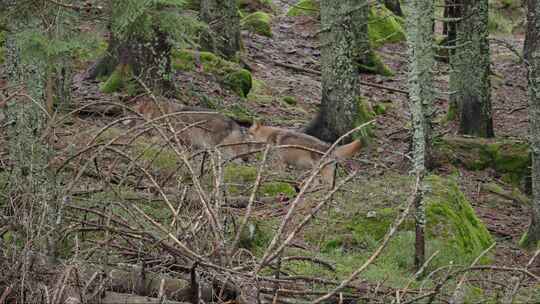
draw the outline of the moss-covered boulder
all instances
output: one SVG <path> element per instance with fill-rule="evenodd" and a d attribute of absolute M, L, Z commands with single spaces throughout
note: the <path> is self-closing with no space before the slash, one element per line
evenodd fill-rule
<path fill-rule="evenodd" d="M 184 71 L 194 71 L 200 68 L 205 72 L 218 75 L 222 75 L 240 69 L 239 65 L 233 62 L 228 61 L 210 52 L 201 52 L 185 49 L 177 49 L 172 51 L 172 65 L 174 69 Z"/>
<path fill-rule="evenodd" d="M 525 182 L 529 174 L 529 169 L 531 162 L 528 144 L 524 142 L 502 139 L 461 138 L 459 137 L 445 137 L 436 142 L 435 147 L 435 155 L 436 163 L 441 164 L 450 163 L 456 165 L 462 166 L 470 170 L 483 170 L 487 168 L 493 169 L 502 176 L 505 181 L 518 185 Z"/>
<path fill-rule="evenodd" d="M 272 18 L 268 13 L 260 11 L 252 13 L 242 18 L 240 23 L 243 30 L 244 30 L 264 36 L 268 37 L 272 37 L 272 33 L 271 22 Z"/>
<path fill-rule="evenodd" d="M 359 65 L 359 71 L 362 73 L 378 74 L 384 76 L 393 76 L 394 72 L 383 62 L 378 54 L 374 51 L 370 51 L 368 55 Z"/>
<path fill-rule="evenodd" d="M 427 219 L 428 223 L 427 226 L 428 237 L 437 237 L 446 239 L 448 242 L 447 246 L 452 249 L 457 250 L 461 255 L 466 256 L 473 257 L 478 255 L 492 244 L 493 240 L 485 226 L 477 217 L 471 205 L 465 196 L 460 190 L 456 181 L 451 178 L 446 179 L 438 176 L 431 176 L 426 179 L 429 187 L 425 198 Z"/>
<path fill-rule="evenodd" d="M 224 84 L 239 95 L 243 97 L 247 97 L 252 87 L 252 75 L 247 69 L 242 69 L 237 71 L 230 73 L 225 76 L 223 80 Z"/>
<path fill-rule="evenodd" d="M 403 18 L 397 16 L 384 6 L 372 6 L 370 9 L 368 21 L 368 27 L 369 39 L 372 45 L 376 47 L 386 43 L 393 43 L 403 41 L 407 38 L 403 26 L 404 23 Z"/>
<path fill-rule="evenodd" d="M 295 97 L 291 96 L 285 96 L 281 98 L 283 99 L 282 100 L 285 104 L 293 106 L 297 104 L 297 101 Z"/>
<path fill-rule="evenodd" d="M 320 14 L 320 2 L 316 0 L 300 0 L 299 2 L 292 6 L 291 7 L 287 13 L 287 16 L 311 16 L 318 17 Z"/>

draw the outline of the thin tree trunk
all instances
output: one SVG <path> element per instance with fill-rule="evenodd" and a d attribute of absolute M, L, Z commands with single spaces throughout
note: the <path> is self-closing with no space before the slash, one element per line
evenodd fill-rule
<path fill-rule="evenodd" d="M 526 36 L 524 42 L 523 55 L 525 59 L 529 60 L 531 51 L 537 49 L 540 42 L 538 39 L 540 29 L 535 26 L 536 25 L 535 20 L 537 20 L 540 16 L 538 16 L 538 12 L 536 12 L 535 7 L 537 0 L 527 0 L 527 23 Z"/>
<path fill-rule="evenodd" d="M 531 223 L 522 244 L 528 247 L 530 246 L 534 247 L 538 245 L 540 241 L 540 43 L 535 43 L 531 43 L 528 52 L 528 67 L 529 89 L 529 123 L 530 143 L 532 155 L 532 189 L 533 195 L 531 215 Z M 528 4 L 529 16 L 535 16 L 528 20 L 529 22 L 528 27 L 531 31 L 528 38 L 536 42 L 540 41 L 540 1 L 536 0 L 529 0 Z"/>
<path fill-rule="evenodd" d="M 241 46 L 240 29 L 240 22 L 237 5 L 235 0 L 202 0 L 200 6 L 201 19 L 209 25 L 209 33 L 203 36 L 201 43 L 202 49 L 216 53 L 226 58 L 230 59 L 235 57 Z"/>
<path fill-rule="evenodd" d="M 409 62 L 408 84 L 409 88 L 409 97 L 413 123 L 413 150 L 414 170 L 417 176 L 420 176 L 422 185 L 427 166 L 430 162 L 431 129 L 432 105 L 434 99 L 432 90 L 433 78 L 432 68 L 434 64 L 434 54 L 432 46 L 434 42 L 433 32 L 434 6 L 432 1 L 414 0 L 409 3 L 407 15 L 407 35 Z M 415 200 L 416 237 L 415 254 L 415 264 L 418 270 L 423 264 L 425 257 L 425 246 L 424 229 L 426 222 L 425 209 L 423 197 L 424 187 L 422 186 Z"/>
<path fill-rule="evenodd" d="M 321 106 L 318 116 L 306 129 L 306 133 L 328 142 L 332 142 L 355 126 L 357 122 L 360 101 L 359 76 L 357 65 L 360 56 L 364 55 L 361 50 L 362 40 L 367 40 L 367 26 L 360 26 L 366 23 L 369 8 L 366 0 L 359 1 L 355 0 L 338 1 L 328 0 L 321 0 L 321 22 L 322 26 L 321 41 L 322 94 Z"/>
<path fill-rule="evenodd" d="M 494 137 L 489 74 L 490 64 L 490 58 L 487 26 L 488 22 L 488 0 L 463 0 L 462 20 L 457 25 L 457 47 L 450 60 L 452 69 L 449 86 L 454 95 L 457 105 L 460 122 L 459 133 L 482 137 Z"/>

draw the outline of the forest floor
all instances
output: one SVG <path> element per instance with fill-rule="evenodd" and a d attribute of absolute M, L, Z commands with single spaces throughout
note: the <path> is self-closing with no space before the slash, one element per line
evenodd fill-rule
<path fill-rule="evenodd" d="M 321 98 L 321 81 L 319 75 L 283 67 L 280 63 L 298 66 L 308 70 L 319 70 L 320 53 L 318 35 L 319 21 L 311 17 L 287 17 L 285 13 L 294 0 L 274 0 L 278 12 L 272 23 L 273 38 L 243 33 L 245 52 L 244 57 L 252 69 L 253 77 L 260 82 L 256 94 L 244 100 L 224 88 L 210 75 L 178 72 L 177 77 L 178 85 L 186 91 L 193 90 L 198 94 L 190 94 L 193 104 L 198 103 L 197 96 L 204 95 L 228 105 L 239 103 L 267 124 L 300 130 L 316 115 Z M 495 183 L 511 192 L 514 187 L 504 182 L 493 170 L 473 171 L 460 167 L 458 174 L 460 187 L 472 204 L 477 214 L 497 241 L 493 260 L 495 265 L 516 267 L 526 265 L 532 254 L 522 249 L 517 245 L 529 222 L 529 207 L 509 198 L 499 196 L 485 189 L 484 184 Z M 369 99 L 372 105 L 380 103 L 389 104 L 387 112 L 376 117 L 374 141 L 361 154 L 361 159 L 380 164 L 376 169 L 369 165 L 361 175 L 367 180 L 381 174 L 382 167 L 401 174 L 407 174 L 410 167 L 407 157 L 410 139 L 410 114 L 406 94 L 363 85 L 361 89 L 362 94 Z M 497 138 L 509 138 L 526 139 L 527 131 L 527 89 L 526 70 L 512 52 L 494 42 L 491 47 L 492 57 L 492 96 L 495 131 Z M 386 44 L 377 50 L 385 63 L 396 73 L 392 77 L 364 74 L 360 76 L 363 81 L 407 91 L 407 67 L 406 44 Z M 118 96 L 100 93 L 97 82 L 83 81 L 80 75 L 75 79 L 74 88 L 75 100 L 102 100 L 118 101 Z M 457 135 L 457 126 L 452 122 L 446 122 L 444 118 L 448 107 L 447 94 L 439 93 L 440 99 L 436 100 L 437 116 L 437 131 L 449 135 Z M 440 62 L 433 68 L 436 72 L 435 88 L 441 92 L 448 91 L 448 65 Z M 498 36 L 497 39 L 503 40 L 519 50 L 523 42 L 523 36 Z M 297 105 L 289 105 L 282 100 L 286 96 L 292 96 L 297 101 Z M 540 276 L 540 259 L 529 269 Z M 449 173 L 445 167 L 437 168 L 436 173 L 442 175 Z M 97 122 L 97 127 L 105 126 L 107 119 Z M 63 130 L 58 130 L 58 141 L 62 142 Z M 80 122 L 79 127 L 87 125 L 88 121 Z M 68 136 L 73 131 L 65 131 Z"/>
<path fill-rule="evenodd" d="M 316 115 L 321 97 L 321 85 L 319 76 L 308 73 L 296 72 L 288 68 L 276 65 L 276 62 L 294 65 L 313 70 L 320 70 L 319 63 L 320 55 L 318 35 L 319 21 L 312 17 L 289 17 L 282 14 L 273 20 L 273 38 L 254 35 L 243 35 L 249 60 L 252 64 L 254 77 L 262 80 L 278 94 L 271 106 L 253 107 L 252 110 L 271 123 L 291 128 L 302 128 Z M 494 260 L 497 265 L 512 266 L 524 265 L 531 257 L 530 253 L 521 249 L 517 244 L 529 222 L 529 207 L 517 202 L 497 196 L 481 187 L 484 183 L 494 182 L 511 191 L 513 187 L 505 183 L 492 171 L 472 171 L 459 167 L 459 185 L 473 205 L 477 213 L 497 241 Z M 496 43 L 492 43 L 492 94 L 494 125 L 497 138 L 526 138 L 528 125 L 527 106 L 527 89 L 526 68 L 510 50 Z M 406 174 L 409 167 L 407 160 L 403 155 L 407 154 L 410 140 L 410 116 L 407 95 L 362 85 L 361 92 L 374 104 L 391 102 L 388 112 L 377 117 L 375 141 L 363 154 L 363 158 L 383 163 L 387 167 Z M 406 44 L 386 44 L 378 50 L 385 63 L 396 73 L 392 77 L 364 74 L 360 76 L 363 81 L 369 82 L 407 91 L 407 67 Z M 448 106 L 447 100 L 436 100 L 438 131 L 445 134 L 457 135 L 457 124 L 443 122 Z M 435 68 L 436 76 L 435 88 L 441 92 L 448 92 L 448 64 L 438 62 Z M 511 44 L 516 50 L 521 50 L 523 43 L 523 37 L 515 36 L 493 37 Z M 294 108 L 280 106 L 279 96 L 294 96 L 299 104 Z M 285 11 L 295 1 L 281 0 L 274 2 Z M 540 273 L 540 260 L 532 268 L 536 273 Z M 444 168 L 439 168 L 438 174 L 446 174 Z M 274 119 L 285 115 L 288 119 Z M 361 174 L 371 175 L 370 171 Z"/>

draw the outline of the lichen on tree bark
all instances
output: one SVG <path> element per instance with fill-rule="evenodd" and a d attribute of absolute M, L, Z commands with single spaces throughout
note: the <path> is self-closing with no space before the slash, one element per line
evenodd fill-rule
<path fill-rule="evenodd" d="M 529 137 L 532 156 L 532 182 L 533 196 L 531 214 L 531 223 L 527 232 L 522 240 L 522 245 L 529 247 L 533 247 L 539 245 L 540 239 L 540 43 L 534 43 L 529 50 L 527 63 L 528 69 L 529 86 L 528 90 L 529 96 Z M 534 29 L 529 33 L 531 39 L 536 41 L 540 40 L 540 0 L 529 1 L 529 9 L 534 11 L 529 13 L 535 17 L 529 19 L 529 30 Z"/>
<path fill-rule="evenodd" d="M 409 101 L 412 115 L 413 127 L 413 160 L 414 172 L 420 179 L 420 188 L 415 199 L 416 239 L 416 246 L 415 263 L 418 270 L 424 262 L 425 249 L 424 228 L 426 224 L 425 206 L 423 196 L 424 190 L 423 179 L 431 154 L 431 120 L 433 112 L 432 104 L 434 99 L 434 95 L 432 90 L 434 57 L 433 46 L 434 40 L 432 28 L 433 27 L 434 7 L 432 1 L 414 0 L 408 4 L 407 21 L 407 35 L 409 63 L 408 79 L 409 93 Z"/>
<path fill-rule="evenodd" d="M 358 64 L 360 56 L 365 56 L 361 46 L 367 44 L 367 26 L 360 26 L 366 23 L 369 8 L 367 1 L 358 1 L 354 0 L 340 1 L 322 0 L 321 5 L 321 21 L 322 27 L 321 38 L 322 97 L 320 110 L 318 119 L 305 131 L 309 134 L 315 136 L 325 141 L 332 142 L 351 129 L 358 123 L 359 99 L 360 94 Z"/>
<path fill-rule="evenodd" d="M 449 87 L 453 94 L 452 98 L 456 104 L 460 126 L 459 130 L 460 134 L 464 134 L 482 137 L 494 137 L 489 74 L 490 70 L 490 58 L 488 36 L 488 0 L 463 0 L 462 5 L 462 18 L 457 25 L 457 47 L 450 57 L 451 71 Z"/>

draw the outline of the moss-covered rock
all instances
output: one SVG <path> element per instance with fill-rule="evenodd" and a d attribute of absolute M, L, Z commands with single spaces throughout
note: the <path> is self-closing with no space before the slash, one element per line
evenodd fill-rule
<path fill-rule="evenodd" d="M 272 18 L 269 14 L 261 11 L 257 11 L 259 12 L 252 13 L 242 18 L 241 22 L 241 26 L 243 30 L 245 30 L 264 36 L 268 37 L 272 37 L 272 33 L 271 22 Z"/>
<path fill-rule="evenodd" d="M 241 68 L 238 64 L 228 61 L 210 52 L 202 52 L 185 49 L 177 49 L 172 51 L 172 65 L 174 69 L 185 71 L 194 71 L 198 68 L 202 68 L 203 72 L 219 75 L 223 75 Z"/>
<path fill-rule="evenodd" d="M 384 6 L 372 6 L 370 9 L 368 21 L 368 27 L 369 39 L 372 45 L 376 47 L 386 43 L 393 43 L 403 41 L 407 38 L 403 26 L 404 22 L 402 18 L 397 16 Z"/>
<path fill-rule="evenodd" d="M 370 51 L 367 57 L 359 65 L 359 69 L 361 73 L 365 73 L 378 74 L 384 76 L 393 76 L 394 74 L 392 70 L 383 62 L 378 54 L 374 51 Z"/>
<path fill-rule="evenodd" d="M 425 197 L 427 219 L 428 223 L 427 228 L 428 235 L 432 237 L 441 237 L 447 239 L 449 247 L 457 251 L 464 256 L 473 257 L 478 255 L 492 244 L 493 240 L 485 226 L 478 218 L 469 202 L 465 196 L 460 190 L 455 180 L 442 178 L 437 176 L 431 176 L 426 179 L 430 189 Z"/>
<path fill-rule="evenodd" d="M 241 69 L 241 70 L 230 73 L 225 76 L 223 81 L 225 85 L 242 97 L 247 97 L 252 87 L 252 76 L 250 72 L 245 69 Z"/>
<path fill-rule="evenodd" d="M 282 194 L 283 194 L 289 198 L 295 197 L 296 193 L 296 192 L 294 188 L 289 183 L 281 182 L 271 182 L 267 183 L 264 183 L 261 187 L 259 191 L 260 194 L 264 196 L 276 196 Z"/>
<path fill-rule="evenodd" d="M 381 101 L 383 102 L 379 102 L 373 106 L 373 109 L 376 115 L 382 115 L 386 113 L 392 106 L 392 102 L 390 101 Z"/>
<path fill-rule="evenodd" d="M 297 104 L 297 101 L 295 97 L 291 96 L 284 96 L 282 99 L 283 102 L 289 105 L 292 105 L 293 106 Z"/>
<path fill-rule="evenodd" d="M 123 89 L 125 89 L 131 93 L 135 90 L 135 85 L 132 78 L 132 71 L 130 66 L 120 64 L 116 68 L 106 81 L 100 85 L 100 90 L 104 93 L 110 93 L 117 92 Z"/>
<path fill-rule="evenodd" d="M 528 144 L 523 142 L 507 140 L 498 140 L 474 138 L 467 138 L 447 137 L 440 140 L 435 144 L 436 160 L 437 163 L 451 163 L 455 165 L 460 165 L 470 170 L 482 170 L 490 167 L 503 176 L 504 180 L 517 185 L 524 182 L 529 173 L 529 169 L 531 162 Z"/>
<path fill-rule="evenodd" d="M 318 17 L 320 14 L 320 2 L 316 0 L 300 0 L 298 3 L 292 6 L 291 7 L 287 13 L 287 16 L 311 16 Z"/>

